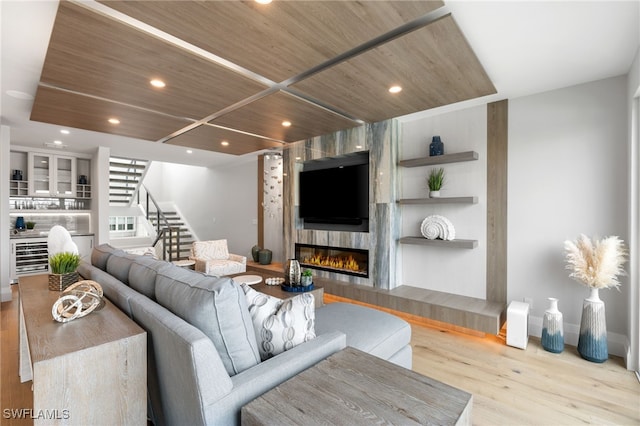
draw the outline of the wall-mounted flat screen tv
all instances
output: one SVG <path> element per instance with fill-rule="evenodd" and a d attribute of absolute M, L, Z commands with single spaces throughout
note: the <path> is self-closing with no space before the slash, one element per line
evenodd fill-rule
<path fill-rule="evenodd" d="M 300 172 L 299 183 L 299 215 L 307 223 L 315 223 L 359 225 L 369 218 L 369 164 L 359 164 L 357 165 L 344 165 Z"/>

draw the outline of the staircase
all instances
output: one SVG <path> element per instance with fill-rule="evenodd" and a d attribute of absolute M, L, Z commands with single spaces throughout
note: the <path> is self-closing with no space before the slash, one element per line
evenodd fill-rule
<path fill-rule="evenodd" d="M 109 200 L 110 206 L 130 206 L 146 172 L 149 162 L 145 160 L 129 159 L 125 158 L 111 157 L 110 160 L 109 174 L 110 178 Z"/>
<path fill-rule="evenodd" d="M 167 209 L 170 211 L 161 210 L 160 221 L 160 225 L 158 226 L 159 215 L 152 209 L 148 218 L 155 228 L 163 231 L 162 239 L 164 248 L 170 261 L 176 260 L 187 259 L 189 256 L 191 247 L 194 240 L 192 233 L 179 213 L 173 209 Z"/>

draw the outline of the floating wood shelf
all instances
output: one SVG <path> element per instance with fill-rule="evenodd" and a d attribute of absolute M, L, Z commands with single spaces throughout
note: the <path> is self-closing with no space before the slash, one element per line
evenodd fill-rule
<path fill-rule="evenodd" d="M 467 151 L 458 153 L 446 154 L 438 156 L 425 157 L 400 161 L 399 165 L 403 167 L 415 167 L 433 165 L 451 163 L 470 161 L 478 160 L 479 154 L 474 151 Z"/>
<path fill-rule="evenodd" d="M 399 204 L 405 205 L 418 204 L 447 204 L 451 203 L 464 204 L 476 204 L 478 201 L 478 197 L 474 196 L 467 196 L 465 197 L 449 197 L 427 198 L 401 199 L 396 202 Z"/>
<path fill-rule="evenodd" d="M 423 237 L 403 237 L 399 239 L 400 243 L 404 244 L 427 245 L 442 247 L 463 248 L 468 249 L 472 249 L 477 247 L 478 241 L 476 240 L 457 239 L 451 240 L 433 240 L 427 239 Z"/>

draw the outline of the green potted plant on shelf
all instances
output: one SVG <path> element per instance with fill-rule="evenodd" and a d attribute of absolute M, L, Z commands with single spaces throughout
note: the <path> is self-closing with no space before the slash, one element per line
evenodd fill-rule
<path fill-rule="evenodd" d="M 427 180 L 428 185 L 429 189 L 429 198 L 436 198 L 440 196 L 440 190 L 444 184 L 445 178 L 445 173 L 444 168 L 439 168 L 430 170 Z"/>
<path fill-rule="evenodd" d="M 311 269 L 304 269 L 301 275 L 301 285 L 306 287 L 312 284 L 312 280 L 313 278 Z"/>
<path fill-rule="evenodd" d="M 62 291 L 70 285 L 78 281 L 79 276 L 76 270 L 79 264 L 80 260 L 79 254 L 70 252 L 60 252 L 50 256 L 49 259 L 50 270 L 49 279 L 49 289 L 55 291 Z"/>
<path fill-rule="evenodd" d="M 24 224 L 26 224 L 26 229 L 31 230 L 33 230 L 36 224 L 36 223 L 32 221 L 28 221 Z"/>

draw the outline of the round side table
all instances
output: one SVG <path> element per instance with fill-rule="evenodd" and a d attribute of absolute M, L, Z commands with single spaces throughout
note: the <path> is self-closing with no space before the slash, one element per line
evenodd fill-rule
<path fill-rule="evenodd" d="M 187 269 L 191 269 L 191 270 L 195 269 L 195 262 L 194 260 L 184 259 L 186 260 L 181 260 L 173 261 L 172 263 L 177 266 Z"/>

